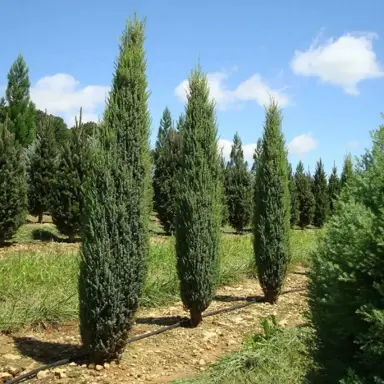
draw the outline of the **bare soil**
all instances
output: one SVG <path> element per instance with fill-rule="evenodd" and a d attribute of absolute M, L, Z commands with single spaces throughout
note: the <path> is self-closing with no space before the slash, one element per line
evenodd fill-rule
<path fill-rule="evenodd" d="M 286 279 L 285 291 L 293 291 L 281 295 L 277 304 L 256 303 L 241 309 L 205 318 L 202 324 L 196 328 L 178 328 L 134 343 L 128 346 L 119 365 L 114 364 L 104 367 L 87 366 L 74 363 L 46 371 L 42 371 L 37 378 L 30 379 L 30 383 L 128 383 L 147 382 L 159 384 L 166 383 L 192 375 L 205 370 L 209 364 L 214 363 L 221 355 L 240 350 L 244 335 L 259 332 L 260 319 L 272 314 L 276 316 L 281 326 L 296 326 L 304 323 L 303 314 L 307 308 L 305 270 L 300 267 Z M 80 339 L 77 322 L 44 329 L 32 330 L 26 329 L 11 335 L 0 335 L 0 383 L 7 374 L 9 378 L 51 362 L 74 355 L 80 347 Z M 169 307 L 140 311 L 131 336 L 155 330 L 174 321 L 175 317 L 187 315 L 180 301 Z M 228 307 L 245 302 L 247 298 L 263 294 L 256 280 L 248 279 L 238 285 L 221 287 L 208 311 Z"/>

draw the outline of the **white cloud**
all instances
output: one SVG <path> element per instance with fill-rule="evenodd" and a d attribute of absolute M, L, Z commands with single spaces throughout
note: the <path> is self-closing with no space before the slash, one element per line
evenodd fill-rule
<path fill-rule="evenodd" d="M 347 148 L 350 149 L 355 149 L 359 147 L 360 145 L 361 144 L 357 141 L 349 141 L 347 144 Z"/>
<path fill-rule="evenodd" d="M 359 82 L 368 79 L 379 78 L 384 76 L 384 71 L 373 49 L 373 40 L 378 36 L 373 33 L 348 33 L 336 39 L 331 38 L 322 44 L 318 44 L 318 37 L 306 51 L 296 51 L 291 62 L 291 68 L 294 73 L 298 75 L 319 77 L 322 82 L 342 87 L 346 93 L 352 95 L 358 95 L 359 93 L 357 86 Z"/>
<path fill-rule="evenodd" d="M 224 158 L 228 161 L 230 157 L 231 148 L 233 143 L 231 140 L 225 139 L 219 139 L 218 141 L 218 145 L 219 151 L 223 150 L 222 151 Z M 242 146 L 245 160 L 247 161 L 249 166 L 251 166 L 253 162 L 253 155 L 256 147 L 256 143 L 250 143 Z"/>
<path fill-rule="evenodd" d="M 62 116 L 70 128 L 74 122 L 74 117 L 79 115 L 80 106 L 84 109 L 82 120 L 84 123 L 88 121 L 98 121 L 97 110 L 104 105 L 110 87 L 105 86 L 89 85 L 84 87 L 80 86 L 79 81 L 69 74 L 60 73 L 52 76 L 47 76 L 40 79 L 30 90 L 31 98 L 38 108 L 44 111 L 46 109 L 48 113 Z"/>
<path fill-rule="evenodd" d="M 316 148 L 317 146 L 317 141 L 311 137 L 311 133 L 306 133 L 308 134 L 302 134 L 292 139 L 287 145 L 288 150 L 290 154 L 301 156 L 299 155 L 304 155 L 310 152 Z"/>
<path fill-rule="evenodd" d="M 278 90 L 271 88 L 268 83 L 263 80 L 260 75 L 256 73 L 249 78 L 242 82 L 234 89 L 229 89 L 226 82 L 229 77 L 229 73 L 225 71 L 208 73 L 207 78 L 210 90 L 210 97 L 215 100 L 218 109 L 226 110 L 230 106 L 237 105 L 242 102 L 253 101 L 262 106 L 263 106 L 269 102 L 271 96 L 279 103 L 281 107 L 288 105 L 290 101 L 288 97 L 284 92 L 286 88 Z M 175 89 L 175 94 L 182 102 L 186 102 L 188 90 L 188 80 L 183 80 Z M 231 71 L 237 71 L 236 67 Z"/>
<path fill-rule="evenodd" d="M 311 133 L 308 133 L 297 136 L 290 141 L 286 146 L 290 154 L 297 155 L 304 155 L 314 150 L 317 146 L 317 141 L 311 137 Z M 226 160 L 229 160 L 232 145 L 232 141 L 227 139 L 218 139 L 218 146 L 220 152 L 222 150 L 224 156 Z M 243 145 L 244 158 L 250 166 L 253 162 L 253 156 L 257 143 L 251 143 Z"/>

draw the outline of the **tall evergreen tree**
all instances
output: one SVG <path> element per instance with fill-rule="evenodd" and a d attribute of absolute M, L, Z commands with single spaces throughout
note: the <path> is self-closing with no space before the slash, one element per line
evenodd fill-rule
<path fill-rule="evenodd" d="M 181 148 L 180 137 L 179 133 L 174 129 L 170 111 L 167 107 L 163 113 L 160 123 L 156 145 L 154 152 L 154 167 L 155 167 L 153 180 L 154 198 L 154 206 L 164 230 L 168 233 L 174 232 L 175 218 L 175 202 L 177 191 L 177 175 L 180 165 L 180 158 L 179 153 Z"/>
<path fill-rule="evenodd" d="M 37 136 L 33 144 L 28 150 L 28 193 L 29 211 L 31 215 L 38 216 L 38 222 L 42 224 L 44 212 L 49 211 L 53 185 L 55 174 L 55 170 L 57 159 L 57 147 L 51 118 L 41 120 L 37 132 Z"/>
<path fill-rule="evenodd" d="M 254 207 L 255 207 L 253 228 L 254 234 L 254 251 L 258 275 L 265 297 L 266 301 L 273 304 L 277 301 L 286 275 L 290 257 L 289 237 L 290 233 L 290 203 L 288 169 L 287 153 L 285 149 L 285 143 L 281 127 L 282 119 L 281 111 L 276 102 L 272 100 L 270 104 L 266 109 L 266 114 L 262 144 L 262 148 L 257 169 L 254 196 L 255 200 Z"/>
<path fill-rule="evenodd" d="M 207 79 L 199 67 L 192 72 L 189 81 L 189 91 L 186 108 L 186 118 L 182 131 L 182 146 L 181 166 L 176 215 L 176 243 L 177 267 L 180 284 L 181 298 L 184 305 L 190 312 L 192 326 L 196 326 L 202 321 L 202 312 L 207 309 L 215 295 L 219 263 L 219 245 L 222 208 L 221 206 L 222 192 L 220 162 L 217 146 L 217 132 L 214 103 L 210 99 Z"/>
<path fill-rule="evenodd" d="M 334 215 L 333 214 L 335 210 L 335 205 L 340 193 L 340 190 L 341 186 L 339 177 L 338 177 L 336 165 L 334 164 L 333 169 L 332 167 L 332 172 L 329 178 L 328 187 L 329 204 L 330 208 L 330 215 Z"/>
<path fill-rule="evenodd" d="M 345 156 L 343 167 L 340 180 L 341 188 L 342 188 L 353 178 L 354 174 L 352 159 L 350 154 L 349 154 Z"/>
<path fill-rule="evenodd" d="M 29 92 L 30 88 L 30 83 L 27 66 L 22 55 L 19 55 L 11 67 L 8 76 L 8 83 L 6 91 L 7 113 L 10 119 L 9 130 L 15 134 L 15 137 L 23 147 L 26 147 L 32 143 L 35 137 L 35 132 L 36 128 L 35 123 L 35 109 L 34 105 L 31 101 Z"/>
<path fill-rule="evenodd" d="M 253 175 L 254 179 L 257 171 L 258 158 L 259 160 L 262 148 L 262 138 L 259 138 L 257 141 L 255 149 L 253 156 L 253 161 L 254 161 L 252 166 L 251 171 Z"/>
<path fill-rule="evenodd" d="M 313 222 L 316 227 L 322 228 L 327 220 L 329 213 L 329 198 L 328 193 L 327 178 L 322 161 L 321 159 L 317 162 L 314 177 L 314 183 L 313 190 L 315 201 L 315 206 Z"/>
<path fill-rule="evenodd" d="M 311 186 L 311 182 L 310 178 L 304 171 L 304 165 L 300 160 L 296 168 L 295 177 L 295 181 L 297 190 L 299 205 L 299 213 L 300 211 L 299 220 L 299 226 L 303 229 L 311 223 L 313 219 L 315 206 L 315 201 Z"/>
<path fill-rule="evenodd" d="M 76 124 L 75 129 L 71 129 L 69 137 L 64 143 L 59 153 L 55 174 L 51 197 L 51 205 L 50 203 L 52 218 L 53 222 L 61 233 L 69 237 L 70 242 L 74 240 L 76 235 L 80 235 L 81 223 L 81 215 L 84 203 L 84 185 L 87 169 L 86 159 L 88 144 L 88 137 L 82 125 L 82 113 L 80 109 L 80 117 L 78 122 L 76 118 Z"/>
<path fill-rule="evenodd" d="M 225 190 L 226 174 L 226 167 L 227 163 L 224 156 L 223 151 L 221 148 L 220 155 L 220 166 L 221 172 L 222 192 L 222 226 L 223 226 L 227 225 L 229 216 L 228 205 L 227 197 L 226 194 Z"/>
<path fill-rule="evenodd" d="M 57 145 L 61 147 L 69 137 L 70 131 L 67 126 L 67 125 L 61 117 L 50 114 L 48 115 L 47 113 L 40 110 L 36 110 L 35 115 L 35 126 L 38 127 L 42 124 L 44 119 L 50 119 L 50 123 L 52 127 Z"/>
<path fill-rule="evenodd" d="M 236 132 L 234 139 L 230 155 L 230 160 L 227 164 L 226 173 L 225 190 L 228 204 L 229 222 L 233 228 L 235 228 L 237 232 L 242 232 L 249 223 L 251 216 L 251 176 L 247 168 L 247 164 L 245 161 L 240 136 Z"/>
<path fill-rule="evenodd" d="M 288 167 L 289 187 L 291 200 L 290 213 L 290 218 L 291 226 L 293 226 L 297 224 L 298 223 L 300 214 L 299 207 L 298 191 L 297 190 L 295 177 L 293 173 L 291 164 L 289 162 Z"/>
<path fill-rule="evenodd" d="M 25 217 L 27 210 L 27 191 L 25 161 L 22 149 L 18 142 L 14 139 L 14 134 L 10 133 L 7 128 L 9 120 L 7 118 L 2 125 L 0 122 L 0 215 L 0 246 L 4 244 L 4 241 L 12 237 L 17 230 L 25 221 Z"/>
<path fill-rule="evenodd" d="M 119 55 L 103 123 L 97 136 L 90 148 L 89 162 L 90 166 L 85 185 L 84 222 L 83 226 L 79 286 L 80 316 L 80 326 L 82 341 L 86 348 L 91 351 L 95 362 L 101 362 L 120 358 L 125 348 L 127 340 L 139 303 L 146 274 L 149 245 L 148 227 L 151 201 L 150 188 L 150 154 L 149 145 L 150 117 L 148 107 L 148 98 L 145 51 L 143 47 L 145 38 L 145 22 L 135 18 L 129 21 L 122 36 Z"/>

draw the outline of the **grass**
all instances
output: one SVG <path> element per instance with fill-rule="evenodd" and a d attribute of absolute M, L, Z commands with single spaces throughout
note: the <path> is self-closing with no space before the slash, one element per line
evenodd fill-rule
<path fill-rule="evenodd" d="M 77 319 L 78 315 L 78 300 L 77 291 L 78 265 L 79 259 L 77 246 L 53 241 L 47 243 L 36 239 L 36 230 L 43 228 L 54 236 L 59 236 L 53 224 L 27 224 L 21 228 L 15 238 L 17 242 L 24 244 L 20 249 L 16 246 L 3 249 L 0 260 L 0 331 L 8 331 L 15 330 L 26 325 L 37 325 L 43 323 L 52 323 Z M 175 265 L 174 238 L 165 236 L 154 236 L 151 240 L 150 255 L 148 275 L 142 298 L 142 306 L 147 307 L 161 306 L 179 300 L 179 288 Z M 221 261 L 219 281 L 220 285 L 236 283 L 255 273 L 251 235 L 243 235 L 223 234 L 221 248 Z M 316 231 L 293 231 L 292 244 L 292 264 L 307 264 L 308 255 L 316 240 Z M 41 243 L 41 246 L 28 247 L 29 242 Z"/>
<path fill-rule="evenodd" d="M 276 320 L 273 316 L 262 321 L 263 333 L 247 337 L 242 350 L 224 357 L 216 364 L 212 366 L 204 373 L 181 381 L 174 382 L 174 384 L 267 384 L 283 383 L 297 384 L 306 382 L 306 376 L 313 364 L 310 355 L 310 342 L 312 338 L 312 330 L 308 328 L 281 328 L 276 324 Z"/>

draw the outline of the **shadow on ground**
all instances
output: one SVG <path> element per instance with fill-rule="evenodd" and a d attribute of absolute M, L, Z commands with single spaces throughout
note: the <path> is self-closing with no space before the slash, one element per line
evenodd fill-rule
<path fill-rule="evenodd" d="M 51 242 L 68 243 L 76 243 L 81 242 L 81 238 L 76 238 L 72 241 L 71 241 L 67 238 L 62 238 L 60 237 L 48 230 L 42 229 L 34 229 L 32 232 L 32 236 L 34 240 L 40 240 L 38 241 L 48 242 L 53 241 Z"/>
<path fill-rule="evenodd" d="M 76 356 L 83 355 L 85 354 L 85 350 L 80 346 L 67 343 L 56 343 L 38 340 L 33 338 L 23 337 L 13 337 L 15 345 L 18 350 L 22 355 L 27 356 L 35 360 L 45 364 L 49 364 L 59 360 L 68 358 L 72 359 Z"/>

